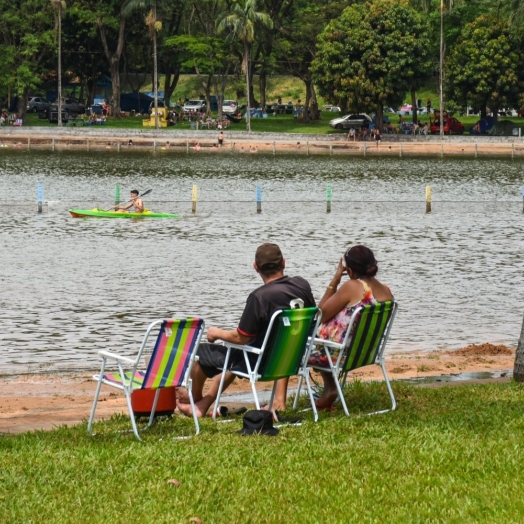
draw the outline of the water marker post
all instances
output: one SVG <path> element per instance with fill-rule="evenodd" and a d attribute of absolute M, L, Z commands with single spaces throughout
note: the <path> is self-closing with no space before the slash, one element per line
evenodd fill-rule
<path fill-rule="evenodd" d="M 522 187 L 523 204 L 523 214 L 524 212 L 524 187 Z"/>
<path fill-rule="evenodd" d="M 119 140 L 117 143 L 117 151 L 120 152 L 121 148 L 121 143 Z"/>
<path fill-rule="evenodd" d="M 186 140 L 186 154 L 189 154 L 189 142 L 190 141 Z"/>
<path fill-rule="evenodd" d="M 475 158 L 477 158 L 478 154 L 478 145 L 479 144 L 475 143 Z"/>
<path fill-rule="evenodd" d="M 196 213 L 197 207 L 197 194 L 198 190 L 197 185 L 193 185 L 192 192 L 192 212 L 193 214 Z"/>
<path fill-rule="evenodd" d="M 514 142 L 512 143 L 511 152 L 511 158 L 514 159 Z"/>
<path fill-rule="evenodd" d="M 363 155 L 366 156 L 366 144 L 364 141 L 363 148 Z"/>
<path fill-rule="evenodd" d="M 431 201 L 432 197 L 431 192 L 431 186 L 427 185 L 429 186 L 426 186 L 426 213 L 431 213 L 432 210 L 431 205 Z"/>
<path fill-rule="evenodd" d="M 88 138 L 86 144 L 87 151 L 91 150 L 90 149 L 90 141 Z"/>
<path fill-rule="evenodd" d="M 32 138 L 28 137 L 27 142 L 27 146 L 28 150 L 30 149 L 31 145 L 31 139 Z"/>
<path fill-rule="evenodd" d="M 257 212 L 259 215 L 262 211 L 262 195 L 261 188 L 260 186 L 256 186 L 256 194 L 257 208 Z"/>
<path fill-rule="evenodd" d="M 276 153 L 276 144 L 274 140 L 273 142 L 273 155 L 277 154 Z"/>
<path fill-rule="evenodd" d="M 309 156 L 309 141 L 306 141 L 307 151 L 307 156 Z"/>
<path fill-rule="evenodd" d="M 330 144 L 329 147 L 330 156 L 332 156 L 332 144 Z"/>
<path fill-rule="evenodd" d="M 399 157 L 402 157 L 402 143 L 398 144 L 400 145 L 399 150 Z"/>
<path fill-rule="evenodd" d="M 328 184 L 326 190 L 326 212 L 329 213 L 331 212 L 332 191 L 332 188 L 330 184 Z"/>
<path fill-rule="evenodd" d="M 52 150 L 55 151 L 55 138 L 53 138 L 52 141 Z"/>
<path fill-rule="evenodd" d="M 117 183 L 115 187 L 115 206 L 118 206 L 120 203 L 120 184 Z"/>
<path fill-rule="evenodd" d="M 40 183 L 37 188 L 38 211 L 39 215 L 40 214 L 42 213 L 43 203 L 43 187 Z"/>

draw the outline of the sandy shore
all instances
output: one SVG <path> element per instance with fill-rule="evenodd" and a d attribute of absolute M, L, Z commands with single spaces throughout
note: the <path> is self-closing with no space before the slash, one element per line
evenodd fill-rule
<path fill-rule="evenodd" d="M 66 374 L 32 374 L 0 377 L 0 433 L 19 433 L 40 429 L 48 430 L 61 425 L 74 425 L 86 420 L 89 416 L 94 394 L 95 384 L 87 373 L 70 373 Z M 388 373 L 392 379 L 396 379 L 486 371 L 512 370 L 516 350 L 501 345 L 483 344 L 470 346 L 454 351 L 397 353 L 386 356 Z M 123 395 L 103 387 L 101 400 L 97 409 L 97 419 L 106 418 L 116 413 L 127 412 Z M 378 366 L 369 366 L 357 370 L 351 374 L 354 379 L 365 380 L 380 379 L 382 375 Z M 228 391 L 231 394 L 250 390 L 247 381 L 237 380 Z M 266 383 L 264 389 L 269 389 L 271 385 Z M 226 397 L 223 404 L 227 404 Z"/>
<path fill-rule="evenodd" d="M 401 135 L 385 135 L 380 143 L 369 141 L 348 141 L 345 134 L 319 135 L 295 135 L 255 133 L 250 135 L 246 133 L 225 131 L 225 138 L 223 147 L 216 147 L 218 132 L 207 130 L 189 133 L 164 131 L 162 135 L 131 130 L 126 134 L 124 130 L 105 129 L 103 133 L 97 130 L 84 131 L 77 129 L 69 133 L 55 129 L 51 131 L 39 131 L 47 128 L 21 128 L 13 132 L 3 130 L 0 134 L 0 147 L 9 149 L 54 150 L 75 150 L 94 151 L 111 150 L 118 152 L 133 150 L 152 150 L 166 152 L 184 152 L 188 154 L 222 154 L 226 153 L 245 154 L 263 153 L 268 154 L 283 154 L 363 156 L 390 156 L 394 157 L 428 155 L 433 156 L 466 156 L 470 157 L 495 156 L 524 157 L 524 140 L 517 137 L 480 137 L 458 136 L 446 137 L 442 140 L 435 136 L 422 136 L 408 137 Z M 200 145 L 197 151 L 193 148 L 196 144 Z M 128 146 L 130 138 L 133 146 Z"/>

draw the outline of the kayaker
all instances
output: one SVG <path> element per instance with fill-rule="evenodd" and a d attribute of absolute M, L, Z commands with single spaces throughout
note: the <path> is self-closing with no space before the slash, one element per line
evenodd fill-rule
<path fill-rule="evenodd" d="M 128 211 L 132 208 L 134 208 L 132 212 L 138 213 L 142 213 L 144 210 L 144 205 L 143 201 L 139 197 L 139 190 L 132 190 L 130 193 L 130 203 L 124 205 L 118 206 L 114 206 L 112 209 L 123 212 Z"/>

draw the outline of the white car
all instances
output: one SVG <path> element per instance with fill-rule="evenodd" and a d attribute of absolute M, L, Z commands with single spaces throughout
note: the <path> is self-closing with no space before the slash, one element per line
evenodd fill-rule
<path fill-rule="evenodd" d="M 199 100 L 193 99 L 195 100 L 189 100 L 188 102 L 184 103 L 183 108 L 184 113 L 197 112 L 205 111 L 206 107 L 206 103 L 205 100 Z"/>
<path fill-rule="evenodd" d="M 238 108 L 238 102 L 235 100 L 224 100 L 223 103 L 222 108 L 222 112 L 225 114 L 233 114 L 237 112 Z"/>
<path fill-rule="evenodd" d="M 362 127 L 367 127 L 372 121 L 371 117 L 366 114 L 350 114 L 343 117 L 334 119 L 329 122 L 330 126 L 336 129 L 349 129 L 352 127 L 356 129 L 360 129 Z"/>
<path fill-rule="evenodd" d="M 341 111 L 340 107 L 336 106 L 325 106 L 323 109 L 323 111 L 328 112 L 339 112 Z"/>

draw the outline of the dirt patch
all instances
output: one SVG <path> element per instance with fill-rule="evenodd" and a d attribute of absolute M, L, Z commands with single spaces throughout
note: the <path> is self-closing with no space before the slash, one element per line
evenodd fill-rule
<path fill-rule="evenodd" d="M 88 419 L 93 401 L 95 386 L 88 373 L 51 373 L 47 374 L 32 374 L 0 377 L 0 433 L 18 433 L 39 429 L 49 429 L 64 424 L 70 425 L 77 424 Z M 386 355 L 386 366 L 391 378 L 400 379 L 467 372 L 513 369 L 515 351 L 505 346 L 491 344 L 469 345 L 456 351 L 427 352 L 419 351 Z M 103 387 L 97 412 L 97 419 L 107 418 L 116 413 L 127 413 L 125 396 Z M 380 366 L 370 365 L 356 370 L 350 373 L 348 380 L 384 380 Z M 247 380 L 236 380 L 226 393 L 231 394 L 250 391 L 250 386 Z M 271 389 L 272 383 L 262 383 L 259 388 L 265 390 Z M 294 377 L 290 382 L 290 388 L 296 387 L 298 381 Z M 321 377 L 314 372 L 313 379 L 321 383 Z M 223 397 L 223 403 L 228 405 L 227 397 Z"/>
<path fill-rule="evenodd" d="M 445 351 L 444 353 L 448 355 L 465 356 L 490 356 L 509 355 L 513 355 L 515 351 L 508 347 L 504 345 L 496 345 L 488 343 L 480 344 L 477 345 L 473 344 L 455 351 Z"/>

